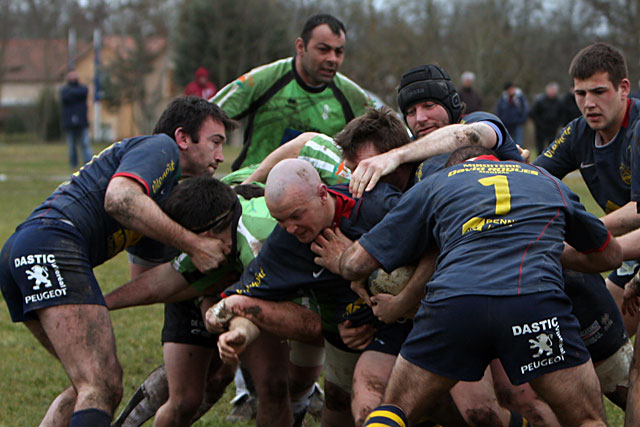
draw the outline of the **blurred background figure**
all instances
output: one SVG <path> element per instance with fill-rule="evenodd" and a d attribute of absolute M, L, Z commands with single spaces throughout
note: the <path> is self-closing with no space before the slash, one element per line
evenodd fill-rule
<path fill-rule="evenodd" d="M 89 134 L 87 114 L 87 101 L 88 89 L 86 85 L 79 83 L 77 72 L 74 69 L 68 72 L 66 79 L 66 84 L 61 87 L 60 92 L 62 111 L 62 127 L 65 133 L 69 152 L 69 163 L 72 168 L 78 168 L 78 158 L 75 146 L 80 145 L 83 157 L 83 164 L 92 159 L 93 154 L 89 138 Z"/>
<path fill-rule="evenodd" d="M 582 114 L 577 105 L 574 92 L 573 82 L 572 81 L 569 88 L 569 92 L 564 95 L 561 100 L 561 125 L 565 126 L 571 121 L 576 118 L 581 116 Z"/>
<path fill-rule="evenodd" d="M 461 99 L 466 105 L 464 112 L 466 114 L 481 110 L 482 106 L 482 99 L 478 93 L 473 87 L 475 80 L 475 74 L 470 71 L 464 71 L 461 76 L 461 86 L 458 92 Z"/>
<path fill-rule="evenodd" d="M 561 117 L 562 105 L 558 96 L 559 86 L 556 82 L 549 82 L 545 88 L 545 93 L 539 94 L 536 98 L 531 111 L 530 116 L 533 121 L 535 132 L 535 137 L 536 147 L 538 155 L 554 140 L 560 126 L 564 124 Z"/>
<path fill-rule="evenodd" d="M 521 89 L 517 87 L 511 82 L 507 82 L 504 86 L 504 90 L 501 96 L 498 100 L 495 110 L 496 114 L 502 121 L 515 142 L 522 147 L 523 135 L 523 126 L 527 119 L 529 111 L 529 106 L 525 96 Z"/>
<path fill-rule="evenodd" d="M 638 88 L 634 91 L 633 91 L 629 94 L 629 98 L 633 98 L 640 99 L 640 81 L 638 81 Z"/>
<path fill-rule="evenodd" d="M 209 99 L 214 96 L 217 92 L 217 88 L 210 80 L 209 72 L 203 67 L 200 67 L 195 71 L 194 80 L 187 84 L 185 88 L 185 95 L 192 95 L 200 97 L 205 99 Z"/>

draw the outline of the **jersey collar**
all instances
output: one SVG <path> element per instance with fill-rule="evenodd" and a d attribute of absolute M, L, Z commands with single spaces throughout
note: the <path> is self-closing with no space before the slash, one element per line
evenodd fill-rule
<path fill-rule="evenodd" d="M 481 155 L 469 160 L 470 161 L 486 160 L 493 161 L 499 161 L 499 160 L 496 156 L 492 155 Z"/>
<path fill-rule="evenodd" d="M 341 222 L 342 218 L 349 218 L 356 204 L 355 200 L 351 198 L 328 188 L 328 192 L 335 197 L 335 211 L 333 221 L 333 227 L 339 227 Z"/>
<path fill-rule="evenodd" d="M 295 79 L 299 86 L 306 91 L 312 93 L 319 93 L 323 91 L 327 88 L 327 84 L 323 84 L 316 87 L 308 85 L 301 77 L 298 73 L 296 69 L 296 56 L 294 56 L 292 60 L 292 71 Z"/>
<path fill-rule="evenodd" d="M 627 99 L 627 105 L 625 115 L 622 122 L 621 127 L 626 128 L 628 127 L 630 119 L 631 103 L 631 98 Z"/>

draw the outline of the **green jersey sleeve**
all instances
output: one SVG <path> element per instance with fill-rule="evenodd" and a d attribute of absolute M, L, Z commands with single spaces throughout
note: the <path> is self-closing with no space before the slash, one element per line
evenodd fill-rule
<path fill-rule="evenodd" d="M 333 185 L 350 182 L 351 177 L 351 172 L 344 164 L 342 149 L 335 143 L 333 139 L 325 135 L 320 134 L 312 138 L 304 145 L 299 154 L 298 158 L 305 160 L 312 164 L 319 173 L 323 182 L 328 185 Z"/>

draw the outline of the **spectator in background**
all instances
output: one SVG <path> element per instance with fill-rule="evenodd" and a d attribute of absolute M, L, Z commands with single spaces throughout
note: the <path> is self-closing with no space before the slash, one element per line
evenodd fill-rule
<path fill-rule="evenodd" d="M 83 163 L 87 163 L 92 158 L 93 154 L 89 139 L 89 135 L 87 113 L 87 102 L 88 90 L 87 86 L 79 83 L 77 72 L 74 69 L 68 72 L 66 79 L 66 84 L 61 87 L 60 92 L 62 107 L 62 127 L 65 133 L 69 152 L 69 160 L 71 168 L 77 168 L 78 164 L 78 158 L 76 150 L 76 145 L 80 144 L 83 156 Z"/>
<path fill-rule="evenodd" d="M 529 107 L 526 99 L 521 89 L 516 87 L 512 82 L 507 82 L 504 87 L 504 91 L 497 103 L 495 111 L 497 116 L 501 119 L 513 139 L 517 144 L 522 146 L 523 136 L 523 125 L 527 119 L 529 111 Z"/>
<path fill-rule="evenodd" d="M 473 87 L 475 79 L 475 74 L 470 71 L 465 71 L 461 76 L 461 81 L 462 85 L 459 91 L 459 96 L 466 106 L 464 113 L 467 114 L 477 111 L 481 110 L 482 106 L 482 100 L 480 96 L 477 92 Z"/>
<path fill-rule="evenodd" d="M 561 100 L 561 118 L 562 126 L 564 126 L 574 119 L 581 116 L 582 114 L 576 102 L 575 97 L 574 91 L 573 82 L 571 82 L 569 92 L 564 95 Z"/>
<path fill-rule="evenodd" d="M 562 105 L 558 96 L 559 85 L 555 82 L 551 82 L 546 85 L 544 94 L 539 94 L 536 98 L 531 111 L 530 116 L 533 121 L 535 129 L 535 137 L 537 152 L 539 154 L 553 141 L 560 126 L 564 124 L 561 120 Z"/>
<path fill-rule="evenodd" d="M 217 92 L 217 88 L 210 80 L 209 72 L 203 67 L 200 67 L 195 71 L 194 80 L 189 83 L 188 84 L 185 89 L 185 95 L 192 95 L 200 97 L 205 99 L 209 99 L 214 96 Z"/>

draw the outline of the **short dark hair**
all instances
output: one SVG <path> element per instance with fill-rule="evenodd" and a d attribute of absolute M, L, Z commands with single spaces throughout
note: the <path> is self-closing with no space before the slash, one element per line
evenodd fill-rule
<path fill-rule="evenodd" d="M 469 159 L 484 155 L 496 155 L 494 151 L 481 145 L 468 145 L 459 148 L 453 151 L 448 158 L 445 164 L 445 168 L 461 163 Z"/>
<path fill-rule="evenodd" d="M 176 185 L 166 200 L 161 203 L 162 210 L 173 220 L 189 230 L 198 233 L 209 230 L 216 232 L 222 231 L 230 225 L 236 203 L 238 203 L 236 194 L 230 186 L 213 177 L 205 175 L 196 177 L 185 178 Z"/>
<path fill-rule="evenodd" d="M 263 197 L 265 192 L 264 187 L 254 184 L 239 184 L 233 187 L 234 192 L 246 200 L 249 200 L 254 198 Z"/>
<path fill-rule="evenodd" d="M 342 22 L 330 14 L 316 14 L 307 19 L 303 27 L 300 37 L 303 41 L 305 47 L 306 47 L 311 37 L 313 30 L 317 27 L 324 24 L 328 25 L 333 33 L 339 36 L 341 31 L 346 35 L 346 30 Z"/>
<path fill-rule="evenodd" d="M 217 105 L 202 98 L 195 96 L 182 96 L 172 100 L 162 113 L 155 126 L 153 132 L 155 134 L 166 134 L 175 140 L 175 130 L 180 127 L 190 136 L 193 142 L 198 142 L 198 136 L 201 126 L 208 117 L 224 125 L 226 132 L 232 131 L 238 126 L 237 122 L 229 118 L 227 114 Z"/>
<path fill-rule="evenodd" d="M 598 42 L 588 46 L 580 50 L 573 59 L 569 68 L 569 74 L 573 79 L 584 80 L 599 72 L 606 72 L 615 89 L 617 89 L 622 79 L 627 78 L 628 72 L 626 61 L 621 51 L 606 43 L 602 42 Z"/>
<path fill-rule="evenodd" d="M 386 152 L 410 142 L 410 138 L 407 130 L 403 123 L 389 107 L 384 106 L 377 109 L 369 109 L 362 115 L 355 118 L 348 123 L 343 130 L 335 136 L 335 142 L 343 149 L 343 156 L 347 159 L 354 159 L 363 143 L 371 142 L 380 153 Z"/>

